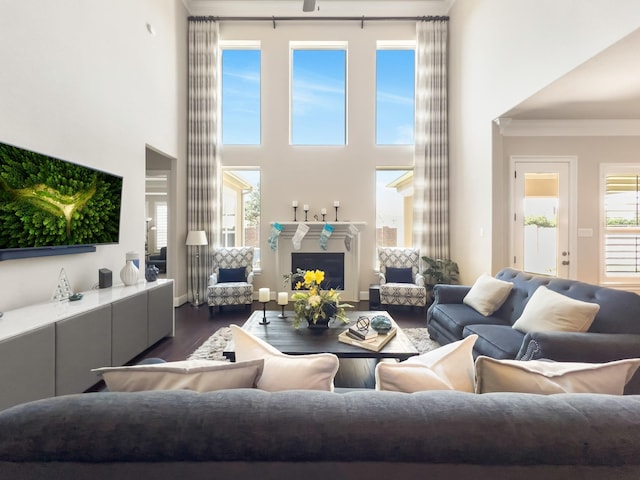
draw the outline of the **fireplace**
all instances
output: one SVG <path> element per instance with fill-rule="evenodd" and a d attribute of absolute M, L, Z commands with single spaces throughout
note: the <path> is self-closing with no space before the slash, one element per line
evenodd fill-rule
<path fill-rule="evenodd" d="M 344 278 L 344 253 L 329 253 L 293 252 L 291 255 L 291 271 L 296 273 L 297 269 L 306 270 L 321 270 L 325 272 L 325 279 L 321 286 L 324 289 L 330 289 L 343 290 L 345 285 Z M 294 278 L 291 288 L 295 290 L 295 285 L 298 280 Z"/>

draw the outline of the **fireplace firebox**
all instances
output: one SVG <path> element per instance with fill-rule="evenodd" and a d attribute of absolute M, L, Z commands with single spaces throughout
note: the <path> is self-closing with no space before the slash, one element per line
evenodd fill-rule
<path fill-rule="evenodd" d="M 296 273 L 297 269 L 306 270 L 321 270 L 325 272 L 325 279 L 321 286 L 322 289 L 330 289 L 343 290 L 345 282 L 345 273 L 344 268 L 345 264 L 344 253 L 311 253 L 293 252 L 291 255 L 291 271 Z M 291 288 L 293 291 L 298 280 L 293 280 Z"/>

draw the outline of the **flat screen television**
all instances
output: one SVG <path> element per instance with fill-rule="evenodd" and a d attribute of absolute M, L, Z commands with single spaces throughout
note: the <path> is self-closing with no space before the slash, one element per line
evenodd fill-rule
<path fill-rule="evenodd" d="M 110 244 L 119 243 L 122 190 L 122 177 L 0 142 L 0 260 L 96 251 L 96 244 Z"/>

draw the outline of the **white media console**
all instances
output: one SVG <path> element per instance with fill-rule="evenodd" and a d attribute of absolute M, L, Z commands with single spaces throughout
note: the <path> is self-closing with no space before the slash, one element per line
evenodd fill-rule
<path fill-rule="evenodd" d="M 51 396 L 82 392 L 101 380 L 90 369 L 106 366 L 119 366 L 126 363 L 162 338 L 174 334 L 173 280 L 160 279 L 154 282 L 140 282 L 132 286 L 116 285 L 112 287 L 83 292 L 83 299 L 76 301 L 54 301 L 7 311 L 0 319 L 0 410 L 21 403 Z"/>

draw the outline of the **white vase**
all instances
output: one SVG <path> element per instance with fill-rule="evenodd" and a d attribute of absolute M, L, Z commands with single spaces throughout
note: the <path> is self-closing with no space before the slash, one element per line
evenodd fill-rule
<path fill-rule="evenodd" d="M 138 279 L 138 269 L 134 264 L 132 260 L 128 260 L 125 265 L 120 272 L 120 277 L 123 283 L 127 286 L 136 284 Z"/>

